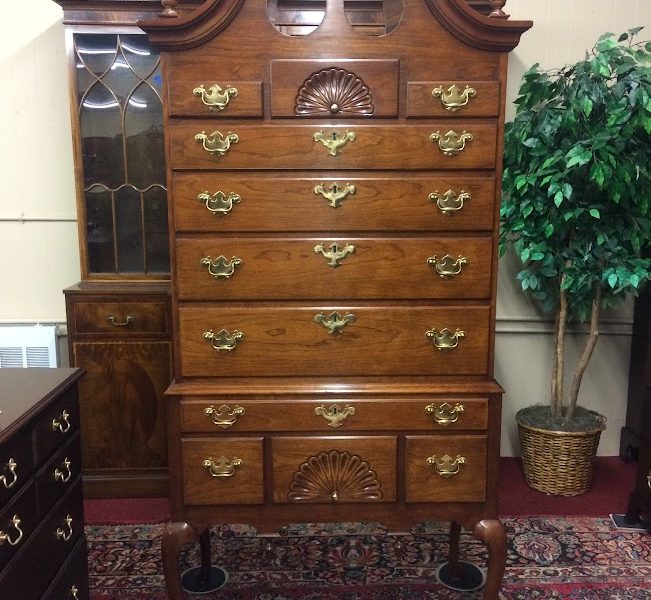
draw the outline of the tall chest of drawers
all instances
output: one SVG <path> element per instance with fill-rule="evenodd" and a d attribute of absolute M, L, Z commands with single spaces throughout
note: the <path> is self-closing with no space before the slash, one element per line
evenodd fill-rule
<path fill-rule="evenodd" d="M 140 24 L 162 52 L 166 95 L 166 125 L 171 213 L 175 339 L 175 381 L 168 390 L 168 409 L 172 519 L 164 540 L 164 558 L 170 597 L 182 598 L 176 562 L 179 547 L 199 535 L 206 550 L 206 527 L 214 522 L 249 523 L 266 533 L 290 522 L 375 520 L 397 529 L 430 519 L 451 520 L 453 548 L 462 525 L 488 544 L 491 558 L 484 598 L 496 598 L 505 560 L 504 530 L 497 519 L 497 504 L 501 390 L 493 379 L 497 223 L 507 54 L 531 23 L 479 16 L 460 0 L 405 0 L 400 24 L 391 34 L 370 38 L 349 26 L 341 1 L 328 2 L 323 23 L 308 36 L 285 36 L 270 24 L 265 0 L 210 0 L 192 13 Z"/>

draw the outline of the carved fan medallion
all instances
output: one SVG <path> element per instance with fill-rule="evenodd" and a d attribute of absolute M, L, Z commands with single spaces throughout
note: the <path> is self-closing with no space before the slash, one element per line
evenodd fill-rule
<path fill-rule="evenodd" d="M 337 68 L 329 68 L 313 74 L 304 82 L 297 95 L 295 109 L 296 115 L 330 115 L 342 113 L 364 115 L 371 115 L 374 110 L 373 100 L 369 89 L 361 79 L 353 73 Z"/>
<path fill-rule="evenodd" d="M 309 458 L 307 462 L 303 463 L 295 474 L 291 483 L 288 498 L 289 502 L 339 502 L 362 501 L 376 501 L 382 499 L 381 485 L 376 475 L 367 462 L 363 461 L 359 456 L 333 450 L 329 452 L 323 452 Z"/>

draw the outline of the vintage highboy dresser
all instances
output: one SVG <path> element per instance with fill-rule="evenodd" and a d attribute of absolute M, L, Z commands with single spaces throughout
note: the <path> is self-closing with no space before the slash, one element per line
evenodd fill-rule
<path fill-rule="evenodd" d="M 78 381 L 82 373 L 79 369 L 18 369 L 0 369 L 0 599 L 5 600 L 89 600 L 89 594 L 82 496 L 79 430 Z"/>
<path fill-rule="evenodd" d="M 505 532 L 497 517 L 501 390 L 493 378 L 497 230 L 507 54 L 532 23 L 507 21 L 497 1 L 493 17 L 478 15 L 462 0 L 404 0 L 401 22 L 391 34 L 369 37 L 349 26 L 341 0 L 328 0 L 324 21 L 309 35 L 291 37 L 276 30 L 269 20 L 266 0 L 209 0 L 194 11 L 173 16 L 173 2 L 164 2 L 169 17 L 139 24 L 162 53 L 165 98 L 175 341 L 175 380 L 168 392 L 172 521 L 164 537 L 164 562 L 170 598 L 182 598 L 176 557 L 181 546 L 198 537 L 207 552 L 206 527 L 212 523 L 248 523 L 267 533 L 289 522 L 378 521 L 400 531 L 422 520 L 451 521 L 451 570 L 456 569 L 459 532 L 462 525 L 489 546 L 489 565 L 484 597 L 496 599 L 505 563 Z"/>

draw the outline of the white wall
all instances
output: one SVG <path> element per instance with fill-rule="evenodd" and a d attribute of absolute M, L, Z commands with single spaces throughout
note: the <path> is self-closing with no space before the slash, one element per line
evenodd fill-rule
<path fill-rule="evenodd" d="M 0 322 L 65 322 L 63 288 L 79 280 L 79 266 L 68 99 L 61 9 L 50 0 L 23 0 L 3 8 L 3 34 L 0 38 L 0 128 L 3 142 L 0 146 L 0 255 Z M 620 32 L 633 26 L 651 25 L 651 1 L 642 0 L 512 0 L 505 7 L 514 19 L 533 19 L 535 24 L 511 56 L 508 100 L 513 100 L 523 71 L 535 62 L 551 67 L 579 59 L 603 31 Z M 518 454 L 512 415 L 521 407 L 534 402 L 546 402 L 551 350 L 551 325 L 521 293 L 513 275 L 516 267 L 502 260 L 499 279 L 496 363 L 496 376 L 506 390 L 504 405 L 503 455 Z M 619 430 L 625 418 L 630 338 L 631 304 L 609 317 L 584 381 L 581 401 L 605 414 L 610 422 L 599 449 L 601 455 L 618 454 Z M 580 334 L 570 341 L 570 352 L 582 342 Z"/>

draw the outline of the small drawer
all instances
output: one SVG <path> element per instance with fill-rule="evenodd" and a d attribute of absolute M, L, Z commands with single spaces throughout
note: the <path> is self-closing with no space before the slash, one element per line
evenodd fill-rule
<path fill-rule="evenodd" d="M 249 438 L 203 438 L 182 440 L 183 485 L 185 505 L 259 504 L 264 502 L 263 472 L 264 468 L 262 438 L 257 437 Z"/>
<path fill-rule="evenodd" d="M 431 436 L 407 436 L 405 454 L 405 486 L 407 502 L 484 502 L 486 497 L 486 463 L 487 437 L 476 435 L 435 435 Z"/>
<path fill-rule="evenodd" d="M 393 502 L 396 498 L 396 472 L 397 442 L 394 436 L 357 437 L 353 436 L 323 437 L 292 437 L 272 438 L 273 503 L 319 503 L 332 504 Z"/>
<path fill-rule="evenodd" d="M 79 437 L 77 434 L 59 451 L 53 456 L 39 472 L 36 477 L 37 494 L 39 511 L 39 515 L 44 515 L 78 478 L 81 473 L 81 461 Z"/>
<path fill-rule="evenodd" d="M 36 450 L 36 458 L 37 466 L 42 465 L 58 447 L 77 434 L 79 427 L 79 415 L 78 392 L 76 387 L 70 389 L 64 394 L 37 419 L 34 429 L 34 442 Z"/>
<path fill-rule="evenodd" d="M 299 399 L 291 401 L 282 401 L 259 399 L 228 399 L 216 397 L 199 400 L 183 399 L 181 403 L 181 428 L 186 432 L 271 431 L 309 431 L 322 432 L 343 431 L 434 430 L 485 430 L 487 426 L 488 399 L 484 398 L 454 398 L 399 400 L 388 398 L 380 400 L 356 399 Z"/>
<path fill-rule="evenodd" d="M 258 81 L 247 81 L 229 80 L 217 81 L 210 79 L 200 80 L 175 79 L 173 75 L 169 88 L 170 114 L 174 116 L 235 117 L 263 117 L 262 88 L 262 83 Z"/>
<path fill-rule="evenodd" d="M 78 542 L 67 561 L 61 568 L 55 579 L 41 599 L 43 600 L 90 600 L 88 572 L 86 540 L 82 537 Z"/>
<path fill-rule="evenodd" d="M 74 302 L 74 326 L 77 334 L 105 334 L 113 336 L 126 336 L 134 334 L 167 334 L 169 330 L 169 323 L 167 303 L 163 302 Z"/>
<path fill-rule="evenodd" d="M 17 554 L 26 546 L 39 521 L 37 513 L 35 487 L 31 482 L 21 493 L 15 496 L 10 504 L 4 508 L 0 514 L 0 536 L 3 541 L 0 545 L 0 570 Z M 0 593 L 0 597 L 4 598 L 4 594 Z"/>
<path fill-rule="evenodd" d="M 500 84 L 496 81 L 416 81 L 407 83 L 407 117 L 493 117 L 499 115 L 499 100 Z"/>
<path fill-rule="evenodd" d="M 23 429 L 12 438 L 0 451 L 0 507 L 7 503 L 12 496 L 17 493 L 28 480 L 34 469 L 31 429 Z"/>

